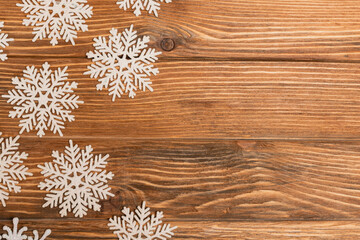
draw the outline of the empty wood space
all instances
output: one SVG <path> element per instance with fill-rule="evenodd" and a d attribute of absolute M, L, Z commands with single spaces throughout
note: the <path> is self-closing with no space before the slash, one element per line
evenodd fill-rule
<path fill-rule="evenodd" d="M 164 211 L 163 222 L 178 226 L 172 239 L 260 239 L 358 239 L 360 235 L 360 8 L 358 0 L 175 0 L 168 4 L 162 3 L 158 18 L 145 13 L 137 18 L 132 12 L 119 9 L 115 0 L 88 0 L 88 4 L 93 6 L 93 18 L 86 20 L 90 31 L 78 33 L 75 46 L 61 40 L 57 46 L 51 46 L 48 39 L 32 42 L 32 28 L 21 25 L 25 15 L 16 4 L 22 0 L 0 0 L 0 21 L 5 21 L 3 31 L 16 40 L 4 50 L 9 59 L 0 63 L 0 96 L 13 88 L 11 78 L 21 75 L 26 66 L 34 65 L 39 68 L 45 61 L 55 68 L 68 66 L 69 80 L 79 82 L 75 92 L 84 103 L 74 110 L 75 122 L 66 122 L 63 138 L 46 131 L 46 137 L 38 138 L 35 130 L 21 135 L 20 150 L 28 153 L 29 157 L 24 163 L 34 175 L 21 183 L 22 193 L 11 193 L 6 207 L 0 206 L 0 227 L 11 224 L 12 217 L 20 217 L 20 224 L 42 232 L 47 228 L 53 229 L 49 239 L 117 239 L 107 226 L 108 219 L 114 215 L 121 216 L 124 205 L 133 209 L 145 200 L 152 211 Z M 45 179 L 37 166 L 52 161 L 52 150 L 63 151 L 70 139 L 81 147 L 92 145 L 95 154 L 110 154 L 107 169 L 116 175 L 109 183 L 115 196 L 101 202 L 101 212 L 90 210 L 83 219 L 76 218 L 71 214 L 61 219 L 58 208 L 42 208 L 46 191 L 39 190 L 38 184 Z M 92 61 L 85 56 L 87 52 L 93 50 L 93 37 L 108 36 L 111 28 L 122 30 L 132 24 L 140 36 L 150 35 L 150 46 L 163 53 L 155 64 L 160 73 L 152 78 L 154 92 L 138 92 L 134 100 L 125 96 L 113 102 L 107 91 L 96 91 L 97 80 L 83 74 Z M 18 118 L 12 119 L 8 115 L 13 106 L 0 97 L 0 131 L 4 137 L 16 136 L 20 130 Z"/>

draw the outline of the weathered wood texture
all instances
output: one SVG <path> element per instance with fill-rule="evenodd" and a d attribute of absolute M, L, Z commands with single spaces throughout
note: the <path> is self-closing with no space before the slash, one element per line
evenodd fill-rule
<path fill-rule="evenodd" d="M 360 142 L 290 141 L 185 141 L 173 140 L 163 141 L 119 140 L 115 138 L 74 138 L 75 143 L 83 147 L 88 144 L 92 145 L 96 153 L 110 153 L 108 168 L 116 177 L 109 183 L 117 197 L 103 202 L 102 212 L 89 211 L 86 219 L 98 219 L 107 218 L 114 214 L 119 214 L 124 205 L 135 207 L 145 199 L 152 208 L 164 211 L 166 218 L 178 220 L 192 219 L 205 220 L 295 220 L 328 220 L 359 219 L 360 207 L 360 182 L 359 178 L 360 152 Z M 51 150 L 63 151 L 68 139 L 46 138 L 34 142 L 34 138 L 21 138 L 21 149 L 31 155 L 25 163 L 35 175 L 22 183 L 23 191 L 19 194 L 12 194 L 6 208 L 2 208 L 2 217 L 12 217 L 15 211 L 20 218 L 59 218 L 58 209 L 41 208 L 45 192 L 38 189 L 37 184 L 44 179 L 36 166 L 52 160 Z M 23 207 L 19 209 L 19 202 Z"/>
<path fill-rule="evenodd" d="M 116 7 L 116 0 L 88 0 L 93 7 L 94 16 L 88 21 L 89 31 L 84 33 L 80 33 L 75 47 L 62 43 L 55 47 L 51 47 L 48 40 L 31 43 L 32 35 L 32 29 L 21 25 L 24 15 L 15 4 L 19 0 L 0 0 L 0 4 L 3 9 L 0 19 L 6 21 L 5 29 L 13 37 L 17 39 L 7 51 L 13 56 L 33 55 L 58 57 L 63 56 L 84 56 L 87 51 L 91 49 L 92 39 L 98 35 L 107 35 L 112 27 L 123 29 L 133 23 L 140 34 L 149 34 L 153 40 L 152 45 L 160 48 L 161 41 L 165 38 L 172 38 L 176 44 L 176 48 L 172 51 L 164 53 L 163 57 L 197 58 L 201 57 L 223 59 L 258 59 L 315 60 L 338 61 L 360 61 L 359 45 L 360 31 L 360 6 L 357 0 L 300 0 L 295 2 L 287 0 L 214 0 L 210 1 L 198 0 L 188 0 L 174 1 L 170 4 L 162 4 L 158 19 L 145 13 L 140 17 L 136 18 L 131 11 L 123 11 Z"/>
<path fill-rule="evenodd" d="M 12 87 L 11 78 L 15 76 L 21 76 L 23 68 L 28 65 L 35 64 L 40 67 L 43 62 L 49 60 L 54 68 L 69 66 L 69 79 L 79 83 L 76 92 L 84 102 L 75 112 L 76 122 L 66 123 L 65 136 L 103 136 L 139 138 L 358 138 L 360 134 L 360 86 L 357 82 L 360 78 L 360 70 L 357 64 L 319 63 L 250 62 L 204 62 L 179 61 L 158 63 L 161 74 L 153 78 L 154 92 L 139 92 L 135 100 L 124 97 L 112 102 L 107 90 L 96 91 L 96 80 L 83 75 L 89 62 L 79 59 L 40 59 L 22 58 L 20 59 L 11 59 L 0 65 L 0 95 L 6 94 Z M 8 113 L 13 107 L 2 97 L 0 103 L 0 123 L 5 126 L 4 133 L 15 134 L 19 131 L 19 119 L 8 119 Z M 25 135 L 35 136 L 36 131 Z"/>
<path fill-rule="evenodd" d="M 355 239 L 360 235 L 360 113 L 360 6 L 357 0 L 213 0 L 175 0 L 170 4 L 162 4 L 158 19 L 145 13 L 137 18 L 129 11 L 124 12 L 116 7 L 116 0 L 87 0 L 94 8 L 94 17 L 88 20 L 89 31 L 77 34 L 76 47 L 62 41 L 55 47 L 50 46 L 48 39 L 32 42 L 32 29 L 21 24 L 25 16 L 15 4 L 21 0 L 0 0 L 0 21 L 5 21 L 4 31 L 16 40 L 5 51 L 9 57 L 8 61 L 0 63 L 0 96 L 12 89 L 11 78 L 20 75 L 26 66 L 34 64 L 39 68 L 46 60 L 54 67 L 69 66 L 69 79 L 79 83 L 76 93 L 85 102 L 74 112 L 75 122 L 67 123 L 63 138 L 50 134 L 40 140 L 34 132 L 22 134 L 20 149 L 29 153 L 29 158 L 25 163 L 35 175 L 21 183 L 23 192 L 11 195 L 6 208 L 0 207 L 0 225 L 9 224 L 12 217 L 18 216 L 31 229 L 52 228 L 51 239 L 116 239 L 106 226 L 108 218 L 115 214 L 120 215 L 122 207 L 127 206 L 133 208 L 145 199 L 153 210 L 164 210 L 165 221 L 178 226 L 174 239 Z M 63 150 L 70 138 L 81 146 L 92 144 L 96 153 L 107 153 L 111 154 L 108 169 L 116 175 L 110 184 L 116 196 L 102 203 L 102 212 L 90 211 L 84 219 L 60 218 L 57 209 L 42 208 L 44 193 L 36 185 L 43 179 L 36 165 L 51 161 L 51 150 Z M 107 35 L 112 27 L 122 30 L 133 23 L 140 35 L 150 35 L 150 46 L 163 52 L 157 65 L 161 74 L 152 78 L 154 93 L 139 93 L 135 99 L 124 98 L 112 102 L 106 91 L 96 92 L 96 80 L 83 75 L 91 61 L 84 56 L 92 48 L 92 38 Z M 19 132 L 18 119 L 8 119 L 8 113 L 13 107 L 0 97 L 0 130 L 6 136 L 15 135 Z M 162 50 L 162 41 L 167 38 L 174 41 L 175 49 Z"/>
<path fill-rule="evenodd" d="M 330 221 L 325 222 L 321 221 L 301 221 L 259 222 L 246 222 L 190 221 L 166 221 L 179 227 L 175 231 L 176 235 L 172 239 L 201 239 L 224 240 L 236 239 L 247 240 L 257 240 L 261 239 L 272 240 L 298 239 L 305 240 L 349 240 L 358 239 L 360 232 L 360 225 L 358 221 Z M 39 229 L 42 234 L 50 225 L 52 229 L 51 239 L 72 240 L 77 239 L 115 239 L 113 234 L 106 230 L 107 226 L 107 221 L 103 219 L 95 220 L 52 219 L 32 219 L 30 220 L 21 220 L 20 225 L 25 225 L 32 229 Z M 0 224 L 11 224 L 10 220 L 5 221 L 0 221 Z"/>

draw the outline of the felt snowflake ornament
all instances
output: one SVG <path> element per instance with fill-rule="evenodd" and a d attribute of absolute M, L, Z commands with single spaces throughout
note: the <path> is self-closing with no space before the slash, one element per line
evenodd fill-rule
<path fill-rule="evenodd" d="M 117 4 L 118 4 L 120 9 L 126 10 L 130 8 L 130 7 L 134 10 L 134 14 L 137 16 L 141 15 L 141 11 L 146 9 L 150 15 L 151 14 L 153 13 L 157 18 L 158 16 L 158 10 L 160 10 L 160 2 L 163 3 L 163 2 L 168 3 L 172 2 L 172 0 L 118 0 Z"/>
<path fill-rule="evenodd" d="M 19 193 L 22 187 L 18 186 L 20 180 L 25 180 L 27 176 L 32 176 L 32 173 L 28 173 L 28 168 L 23 165 L 22 166 L 23 160 L 27 159 L 27 154 L 22 152 L 22 153 L 18 151 L 19 143 L 17 142 L 20 136 L 5 138 L 5 139 L 1 137 L 2 133 L 0 131 L 0 201 L 5 208 L 6 205 L 5 200 L 8 200 L 9 196 L 9 192 Z"/>
<path fill-rule="evenodd" d="M 104 88 L 109 88 L 109 94 L 114 102 L 117 97 L 120 98 L 123 94 L 127 94 L 130 98 L 134 98 L 138 89 L 144 91 L 147 89 L 153 92 L 149 75 L 155 75 L 160 71 L 151 64 L 158 59 L 157 56 L 162 52 L 157 52 L 152 48 L 147 48 L 147 43 L 151 40 L 147 35 L 142 38 L 137 38 L 137 32 L 133 30 L 133 25 L 131 25 L 129 29 L 125 29 L 121 34 L 115 28 L 110 31 L 111 34 L 108 40 L 104 37 L 99 37 L 94 39 L 95 43 L 93 45 L 96 51 L 87 53 L 88 58 L 92 58 L 94 63 L 88 67 L 89 70 L 84 73 L 89 75 L 93 78 L 98 78 L 97 90 L 101 90 Z"/>
<path fill-rule="evenodd" d="M 67 216 L 68 212 L 73 212 L 76 217 L 82 217 L 87 214 L 87 209 L 92 209 L 95 211 L 100 211 L 99 199 L 103 200 L 109 197 L 115 196 L 111 193 L 111 189 L 107 184 L 108 180 L 112 179 L 114 173 L 105 171 L 109 155 L 92 155 L 93 148 L 90 145 L 85 147 L 85 150 L 82 150 L 70 140 L 69 145 L 65 149 L 65 154 L 54 150 L 52 156 L 54 158 L 53 162 L 47 163 L 43 166 L 41 165 L 37 166 L 42 169 L 42 173 L 47 179 L 39 184 L 39 189 L 51 192 L 46 195 L 44 207 L 50 206 L 51 208 L 59 206 L 61 217 Z"/>
<path fill-rule="evenodd" d="M 28 236 L 24 233 L 29 230 L 28 229 L 27 227 L 23 227 L 19 229 L 18 225 L 19 221 L 19 219 L 18 218 L 14 218 L 13 221 L 13 227 L 12 229 L 7 226 L 5 226 L 4 225 L 3 230 L 7 232 L 1 235 L 0 234 L 0 239 L 7 240 L 44 240 L 51 234 L 51 230 L 49 229 L 45 230 L 45 231 L 42 237 L 40 238 L 38 231 L 36 230 L 33 231 L 33 236 Z"/>
<path fill-rule="evenodd" d="M 33 66 L 29 66 L 23 71 L 24 75 L 22 78 L 15 77 L 12 80 L 13 85 L 15 85 L 15 89 L 8 91 L 8 95 L 2 95 L 9 100 L 6 101 L 14 106 L 13 111 L 10 111 L 9 117 L 14 118 L 21 118 L 19 126 L 21 127 L 20 134 L 26 130 L 28 132 L 35 127 L 38 136 L 41 137 L 45 135 L 45 130 L 50 129 L 55 134 L 63 135 L 61 130 L 65 128 L 63 123 L 66 121 L 72 122 L 75 118 L 71 113 L 71 110 L 78 108 L 78 104 L 84 103 L 78 100 L 78 96 L 72 94 L 77 87 L 77 82 L 66 82 L 68 74 L 66 73 L 67 67 L 63 69 L 59 69 L 52 71 L 49 64 L 45 63 L 39 71 Z"/>
<path fill-rule="evenodd" d="M 0 22 L 0 47 L 3 48 L 7 48 L 5 47 L 9 46 L 9 42 L 14 41 L 14 39 L 10 38 L 8 38 L 8 34 L 3 33 L 1 29 L 3 26 L 4 28 L 4 22 Z M 3 53 L 3 49 L 0 49 L 0 60 L 3 61 L 7 60 L 7 54 Z"/>
<path fill-rule="evenodd" d="M 77 37 L 77 31 L 82 31 L 84 32 L 88 30 L 88 26 L 85 24 L 85 20 L 92 17 L 92 7 L 86 4 L 88 0 L 22 0 L 22 4 L 17 4 L 24 13 L 28 14 L 26 19 L 23 20 L 23 25 L 28 26 L 33 26 L 33 32 L 34 36 L 33 41 L 34 43 L 37 39 L 50 38 L 50 42 L 53 46 L 58 44 L 58 39 L 62 39 L 75 45 L 75 40 Z"/>
<path fill-rule="evenodd" d="M 162 224 L 163 212 L 156 212 L 156 214 L 150 215 L 150 208 L 147 208 L 145 202 L 143 202 L 142 206 L 138 206 L 134 213 L 130 209 L 126 207 L 121 211 L 124 215 L 120 218 L 115 216 L 109 219 L 110 221 L 108 225 L 110 230 L 114 230 L 114 234 L 116 234 L 119 240 L 163 240 L 170 239 L 174 235 L 173 231 L 178 227 L 171 227 L 170 224 Z"/>

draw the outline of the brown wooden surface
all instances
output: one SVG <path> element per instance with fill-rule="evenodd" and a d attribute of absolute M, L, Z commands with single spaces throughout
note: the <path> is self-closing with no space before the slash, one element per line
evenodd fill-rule
<path fill-rule="evenodd" d="M 13 58 L 0 65 L 0 95 L 6 94 L 12 87 L 11 80 L 12 76 L 21 76 L 23 66 L 34 64 L 39 67 L 46 60 L 54 67 L 69 66 L 70 79 L 79 83 L 76 92 L 85 103 L 74 111 L 76 122 L 66 123 L 65 136 L 104 136 L 134 138 L 256 138 L 268 139 L 327 138 L 357 138 L 360 134 L 360 85 L 358 81 L 360 74 L 359 65 L 354 63 L 310 63 L 268 62 L 170 61 L 162 61 L 157 64 L 161 74 L 153 78 L 154 92 L 139 92 L 135 100 L 124 97 L 112 102 L 107 90 L 96 91 L 97 80 L 83 75 L 91 61 L 79 58 L 65 59 L 61 58 L 56 60 L 45 58 Z M 0 103 L 1 110 L 0 119 L 7 126 L 3 133 L 16 134 L 19 130 L 19 119 L 8 119 L 8 113 L 13 107 L 1 98 Z M 23 136 L 35 136 L 33 132 Z"/>
<path fill-rule="evenodd" d="M 11 77 L 20 76 L 26 66 L 34 64 L 39 68 L 46 60 L 54 67 L 69 66 L 69 79 L 79 83 L 76 93 L 84 103 L 74 112 L 75 122 L 67 123 L 63 138 L 49 133 L 41 139 L 33 132 L 22 134 L 20 150 L 30 153 L 26 164 L 34 176 L 21 183 L 22 192 L 10 195 L 6 208 L 0 207 L 0 228 L 14 217 L 20 217 L 20 225 L 26 225 L 31 229 L 51 228 L 53 232 L 49 239 L 117 239 L 106 227 L 108 218 L 115 214 L 120 216 L 123 206 L 135 207 L 145 199 L 151 209 L 164 211 L 165 221 L 178 226 L 173 239 L 358 239 L 360 235 L 360 8 L 358 0 L 210 0 L 175 0 L 170 4 L 163 4 L 158 19 L 145 13 L 137 18 L 131 12 L 118 9 L 115 0 L 87 0 L 94 8 L 94 17 L 87 21 L 90 31 L 78 34 L 75 47 L 61 41 L 58 46 L 51 47 L 48 39 L 32 42 L 32 29 L 21 25 L 24 15 L 15 4 L 21 0 L 0 0 L 0 21 L 5 21 L 4 31 L 16 40 L 5 51 L 10 59 L 0 63 L 0 96 L 12 88 Z M 37 184 L 44 179 L 36 165 L 51 161 L 51 150 L 63 150 L 70 138 L 83 147 L 91 143 L 97 153 L 110 153 L 108 169 L 116 175 L 110 183 L 115 197 L 102 202 L 102 212 L 89 211 L 85 219 L 61 218 L 57 209 L 41 208 L 46 192 L 38 190 Z M 150 45 L 163 53 L 156 65 L 160 71 L 159 75 L 152 78 L 154 92 L 139 93 L 135 99 L 122 98 L 112 102 L 106 91 L 96 91 L 96 80 L 83 75 L 91 61 L 84 56 L 92 47 L 92 37 L 107 35 L 112 27 L 123 29 L 132 23 L 141 35 L 150 35 Z M 12 106 L 0 97 L 0 130 L 4 136 L 14 136 L 19 132 L 18 119 L 7 118 Z M 173 39 L 176 48 L 169 51 L 162 49 L 165 39 Z"/>
<path fill-rule="evenodd" d="M 21 25 L 23 14 L 15 4 L 16 0 L 1 0 L 3 10 L 0 18 L 6 21 L 5 29 L 17 40 L 8 50 L 14 56 L 31 56 L 35 54 L 43 56 L 83 56 L 91 47 L 93 38 L 98 35 L 108 35 L 111 28 L 127 28 L 132 22 L 140 34 L 149 34 L 153 40 L 152 45 L 160 48 L 160 43 L 163 38 L 172 38 L 176 43 L 176 49 L 162 57 L 193 58 L 203 58 L 255 60 L 264 59 L 270 60 L 281 59 L 290 61 L 297 60 L 338 61 L 360 61 L 360 6 L 358 0 L 299 0 L 295 2 L 290 0 L 213 0 L 209 1 L 199 0 L 188 0 L 174 1 L 170 4 L 162 4 L 158 19 L 145 13 L 136 18 L 130 10 L 125 12 L 116 7 L 116 0 L 88 0 L 93 7 L 94 16 L 88 22 L 89 32 L 79 34 L 76 47 L 63 43 L 55 47 L 51 47 L 48 40 L 44 40 L 33 43 L 28 40 L 32 38 L 32 29 Z"/>
<path fill-rule="evenodd" d="M 237 239 L 256 240 L 260 239 L 279 240 L 295 239 L 316 240 L 336 240 L 340 239 L 349 240 L 357 239 L 360 232 L 360 226 L 358 221 L 304 221 L 256 222 L 246 222 L 205 221 L 171 221 L 170 219 L 169 223 L 179 227 L 176 231 L 177 236 L 170 239 L 207 239 L 222 240 Z M 84 219 L 86 220 L 60 219 L 45 219 L 43 220 L 33 219 L 23 220 L 19 223 L 25 225 L 31 228 L 37 228 L 42 232 L 50 226 L 52 226 L 52 230 L 51 239 L 64 239 L 68 240 L 79 239 L 114 239 L 113 234 L 106 230 L 107 226 L 107 221 L 102 219 L 92 220 Z M 11 225 L 11 220 L 0 221 L 0 224 L 4 224 Z"/>
<path fill-rule="evenodd" d="M 359 204 L 360 170 L 356 168 L 360 163 L 360 142 L 306 141 L 265 141 L 241 140 L 235 141 L 213 140 L 126 140 L 114 138 L 72 138 L 79 146 L 92 145 L 96 153 L 110 153 L 108 168 L 115 176 L 110 185 L 117 196 L 103 203 L 102 213 L 90 211 L 86 218 L 108 218 L 115 214 L 120 214 L 123 205 L 135 206 L 145 199 L 152 208 L 163 210 L 167 218 L 178 220 L 190 219 L 207 220 L 264 220 L 318 220 L 359 219 L 360 208 Z M 41 207 L 46 192 L 38 190 L 37 185 L 43 178 L 36 165 L 51 161 L 51 150 L 63 151 L 68 142 L 67 138 L 45 138 L 40 140 L 28 137 L 20 139 L 22 150 L 30 154 L 26 164 L 34 175 L 22 183 L 23 189 L 22 194 L 12 194 L 6 208 L 2 209 L 2 216 L 11 217 L 15 211 L 22 218 L 34 218 L 34 214 L 39 217 L 58 218 L 58 209 L 51 210 Z M 19 209 L 19 201 L 26 207 Z"/>
<path fill-rule="evenodd" d="M 358 221 L 304 221 L 256 222 L 238 222 L 234 221 L 230 222 L 220 221 L 170 221 L 167 222 L 178 227 L 175 237 L 170 239 L 207 239 L 222 240 L 237 239 L 256 240 L 260 239 L 279 240 L 295 239 L 314 240 L 340 240 L 350 240 L 357 239 L 360 232 L 360 226 Z M 60 219 L 45 219 L 43 220 L 33 219 L 23 220 L 19 223 L 25 225 L 31 228 L 37 228 L 42 232 L 50 226 L 52 226 L 52 230 L 51 239 L 64 239 L 68 240 L 79 239 L 114 239 L 113 234 L 106 230 L 107 226 L 107 221 L 102 219 L 92 220 L 84 219 L 86 220 Z M 0 221 L 0 224 L 4 224 L 11 225 L 11 220 Z"/>

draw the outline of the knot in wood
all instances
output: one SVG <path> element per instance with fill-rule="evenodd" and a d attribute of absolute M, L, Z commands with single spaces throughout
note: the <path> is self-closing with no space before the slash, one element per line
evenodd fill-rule
<path fill-rule="evenodd" d="M 175 41 L 173 39 L 169 38 L 164 38 L 161 42 L 161 48 L 165 51 L 170 51 L 174 49 L 175 47 Z"/>

